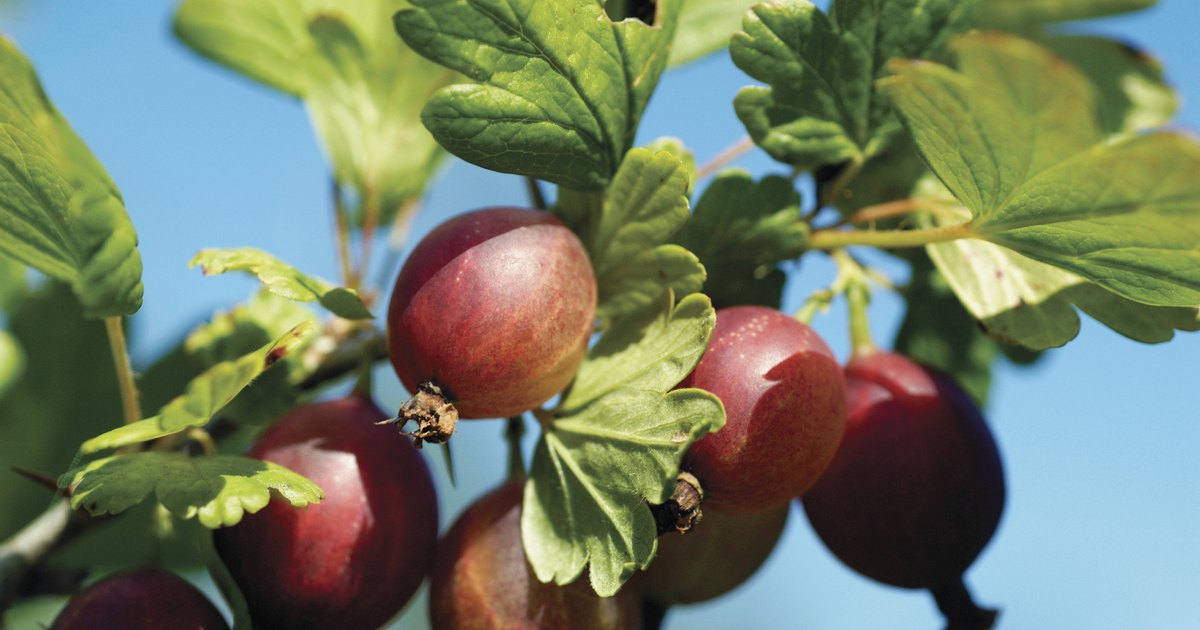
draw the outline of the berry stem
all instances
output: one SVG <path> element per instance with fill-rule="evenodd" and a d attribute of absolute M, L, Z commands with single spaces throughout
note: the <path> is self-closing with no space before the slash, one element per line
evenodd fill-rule
<path fill-rule="evenodd" d="M 531 177 L 525 177 L 527 189 L 531 203 L 534 207 L 540 210 L 548 210 L 548 205 L 538 179 Z"/>
<path fill-rule="evenodd" d="M 119 385 L 125 423 L 129 424 L 142 419 L 139 395 L 135 382 L 122 325 L 122 317 L 106 317 L 105 324 L 111 352 L 113 358 Z"/>
<path fill-rule="evenodd" d="M 521 414 L 508 418 L 505 433 L 505 438 L 508 444 L 508 480 L 524 479 L 526 475 L 526 465 L 521 448 L 521 441 L 525 431 L 524 422 Z"/>
<path fill-rule="evenodd" d="M 335 223 L 336 245 L 343 284 L 348 288 L 355 289 L 353 267 L 351 259 L 349 239 L 349 228 L 340 185 L 335 176 L 331 181 L 331 190 Z"/>
<path fill-rule="evenodd" d="M 659 630 L 661 627 L 669 610 L 668 607 L 649 600 L 644 600 L 642 606 L 642 626 L 643 630 Z"/>
<path fill-rule="evenodd" d="M 870 288 L 865 271 L 845 250 L 836 250 L 831 254 L 838 266 L 839 276 L 837 283 L 846 296 L 849 310 L 849 323 L 853 357 L 858 357 L 873 353 L 877 350 L 870 331 L 868 313 L 867 313 L 870 300 Z"/>
<path fill-rule="evenodd" d="M 212 531 L 202 527 L 198 533 L 199 544 L 202 550 L 206 567 L 218 589 L 230 608 L 233 618 L 233 630 L 253 630 L 253 623 L 251 619 L 247 602 L 238 585 L 215 549 Z"/>
<path fill-rule="evenodd" d="M 822 193 L 817 205 L 809 214 L 810 219 L 816 215 L 821 209 L 835 203 L 849 185 L 861 172 L 865 164 L 865 160 L 862 155 L 858 155 L 839 171 L 836 177 Z"/>
<path fill-rule="evenodd" d="M 975 603 L 963 580 L 960 576 L 957 580 L 942 586 L 929 589 L 937 605 L 947 622 L 946 630 L 990 630 L 994 625 L 999 612 L 994 609 L 982 608 Z"/>

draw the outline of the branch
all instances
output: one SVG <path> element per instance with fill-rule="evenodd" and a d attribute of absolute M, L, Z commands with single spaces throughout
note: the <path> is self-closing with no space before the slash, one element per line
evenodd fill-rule
<path fill-rule="evenodd" d="M 34 570 L 54 551 L 70 542 L 87 529 L 108 519 L 91 517 L 82 512 L 71 510 L 68 499 L 63 498 L 0 545 L 0 613 L 21 595 L 30 593 L 29 583 L 34 576 Z"/>

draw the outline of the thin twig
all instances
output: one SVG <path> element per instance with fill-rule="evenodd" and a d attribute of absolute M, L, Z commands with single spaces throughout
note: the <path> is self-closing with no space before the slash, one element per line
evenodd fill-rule
<path fill-rule="evenodd" d="M 362 205 L 363 224 L 361 233 L 358 265 L 354 275 L 354 286 L 359 289 L 363 288 L 363 282 L 369 269 L 369 265 L 375 233 L 380 217 L 381 210 L 377 189 L 372 187 L 364 191 Z"/>
<path fill-rule="evenodd" d="M 696 174 L 696 180 L 705 178 L 723 166 L 735 160 L 752 149 L 755 146 L 753 140 L 747 135 L 725 149 L 720 153 L 709 161 L 697 169 Z"/>
<path fill-rule="evenodd" d="M 354 277 L 353 266 L 351 261 L 349 239 L 349 229 L 341 191 L 341 187 L 336 178 L 331 178 L 331 190 L 335 223 L 336 244 L 343 283 L 347 288 L 355 288 L 353 283 Z"/>
<path fill-rule="evenodd" d="M 24 585 L 33 568 L 42 564 L 53 551 L 65 545 L 91 526 L 108 520 L 90 517 L 83 513 L 71 509 L 67 499 L 61 499 L 15 534 L 0 544 L 0 612 L 7 608 L 25 590 Z"/>
<path fill-rule="evenodd" d="M 531 177 L 526 177 L 525 180 L 530 200 L 534 207 L 540 210 L 548 210 L 548 204 L 541 188 L 538 179 Z"/>
<path fill-rule="evenodd" d="M 142 419 L 139 395 L 135 382 L 122 325 L 122 318 L 118 316 L 105 318 L 106 330 L 119 384 L 124 420 L 126 424 L 132 423 Z"/>

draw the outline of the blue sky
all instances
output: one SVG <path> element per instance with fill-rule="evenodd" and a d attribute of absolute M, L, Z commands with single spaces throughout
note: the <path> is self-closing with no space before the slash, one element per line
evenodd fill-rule
<path fill-rule="evenodd" d="M 999 628 L 1183 628 L 1195 623 L 1195 597 L 1200 589 L 1200 421 L 1200 336 L 1192 334 L 1162 346 L 1141 346 L 1087 320 L 1078 338 L 1028 371 L 1003 366 L 996 374 L 989 416 L 1005 459 L 1010 497 L 1000 531 L 968 577 L 979 601 L 1004 608 Z M 13 38 L 34 62 L 51 97 L 102 160 L 125 195 L 147 267 L 145 307 L 134 317 L 134 356 L 148 359 L 202 318 L 249 295 L 254 283 L 231 277 L 204 278 L 185 264 L 201 247 L 254 245 L 326 278 L 337 277 L 328 206 L 327 169 L 299 104 L 201 60 L 173 40 L 168 28 L 173 2 L 29 2 L 0 10 L 0 31 Z M 784 627 L 830 629 L 941 627 L 935 610 L 925 594 L 878 586 L 841 567 L 817 542 L 799 510 L 794 510 L 784 540 L 764 570 L 748 586 L 717 602 L 671 612 L 666 628 Z M 642 136 L 677 135 L 704 161 L 744 134 L 729 105 L 735 91 L 750 81 L 720 55 L 667 74 L 645 117 Z M 1164 0 L 1144 14 L 1073 26 L 1073 30 L 1109 34 L 1143 45 L 1160 58 L 1185 101 L 1177 126 L 1200 128 L 1199 4 L 1185 0 Z M 452 162 L 430 194 L 413 230 L 417 237 L 448 216 L 485 205 L 526 203 L 520 180 Z M 435 459 L 447 518 L 504 475 L 504 449 L 496 421 L 465 425 L 456 440 L 461 484 L 451 489 Z M 795 309 L 807 293 L 832 279 L 828 264 L 809 260 L 790 282 L 784 309 Z M 881 295 L 870 312 L 877 340 L 889 340 L 900 318 L 899 301 Z M 840 357 L 849 354 L 843 312 L 837 308 L 814 323 Z M 405 397 L 391 373 L 380 372 L 381 398 L 391 407 Z M 776 170 L 760 153 L 738 163 L 758 174 Z M 423 628 L 424 606 L 410 605 L 401 627 Z"/>

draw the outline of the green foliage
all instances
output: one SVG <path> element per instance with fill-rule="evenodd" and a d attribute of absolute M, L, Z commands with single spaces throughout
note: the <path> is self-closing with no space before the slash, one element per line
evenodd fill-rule
<path fill-rule="evenodd" d="M 179 6 L 174 23 L 175 34 L 195 51 L 257 81 L 304 100 L 317 133 L 332 164 L 337 183 L 352 187 L 362 204 L 356 220 L 361 223 L 367 210 L 377 212 L 379 221 L 387 224 L 408 201 L 420 195 L 445 154 L 419 122 L 420 109 L 427 94 L 456 80 L 453 74 L 420 58 L 396 38 L 390 23 L 391 14 L 408 3 L 398 0 L 362 0 L 350 3 L 321 0 L 265 0 L 247 3 L 236 0 L 186 0 Z"/>
<path fill-rule="evenodd" d="M 234 249 L 208 249 L 200 251 L 189 263 L 189 267 L 200 266 L 205 275 L 215 275 L 233 271 L 244 271 L 257 276 L 267 290 L 280 297 L 299 302 L 309 302 L 315 300 L 335 314 L 346 319 L 371 319 L 373 316 L 354 290 L 337 287 L 322 279 L 307 275 L 261 250 L 247 247 Z"/>
<path fill-rule="evenodd" d="M 158 415 L 119 427 L 84 442 L 80 449 L 83 454 L 90 454 L 101 450 L 145 442 L 177 433 L 192 427 L 202 427 L 256 378 L 299 346 L 316 329 L 312 322 L 304 322 L 296 326 L 278 339 L 249 354 L 240 357 L 235 360 L 217 363 L 189 383 L 185 392 L 163 407 Z"/>
<path fill-rule="evenodd" d="M 898 126 L 886 100 L 874 89 L 874 82 L 884 74 L 885 62 L 891 58 L 925 58 L 935 55 L 950 36 L 971 26 L 977 0 L 835 0 L 828 16 L 806 0 L 784 0 L 756 5 L 743 21 L 743 31 L 734 35 L 730 50 L 735 64 L 752 77 L 767 83 L 769 87 L 745 87 L 735 98 L 735 109 L 754 141 L 775 159 L 802 169 L 870 157 L 882 149 Z"/>
<path fill-rule="evenodd" d="M 69 286 L 50 281 L 25 297 L 10 314 L 8 330 L 24 352 L 26 359 L 23 374 L 0 399 L 0 460 L 5 465 L 0 474 L 0 539 L 5 538 L 47 507 L 51 496 L 45 489 L 21 479 L 7 468 L 11 465 L 53 475 L 67 468 L 82 441 L 110 427 L 122 417 L 116 378 L 103 323 L 85 318 Z"/>
<path fill-rule="evenodd" d="M 560 0 L 552 3 L 536 0 L 416 0 L 395 16 L 396 30 L 415 51 L 466 76 L 475 83 L 450 86 L 435 92 L 423 109 L 422 120 L 442 146 L 464 160 L 494 170 L 534 177 L 579 190 L 600 190 L 610 181 L 633 141 L 640 117 L 667 63 L 669 43 L 674 34 L 680 0 L 662 0 L 656 5 L 660 17 L 652 27 L 636 19 L 612 23 L 597 0 Z"/>
<path fill-rule="evenodd" d="M 671 308 L 670 299 L 643 309 L 609 329 L 589 351 L 586 359 L 579 369 L 570 391 L 560 405 L 564 410 L 576 410 L 608 393 L 624 387 L 666 391 L 684 378 L 700 360 L 716 322 L 714 309 L 703 294 L 692 294 Z"/>
<path fill-rule="evenodd" d="M 304 477 L 274 463 L 238 456 L 189 457 L 178 453 L 141 452 L 103 458 L 67 472 L 60 480 L 60 485 L 70 490 L 72 507 L 85 509 L 92 514 L 118 514 L 143 501 L 153 492 L 157 501 L 175 516 L 186 519 L 196 517 L 204 527 L 213 528 L 237 524 L 246 512 L 253 513 L 266 506 L 273 490 L 294 506 L 301 507 L 321 500 L 324 495 L 318 487 Z"/>
<path fill-rule="evenodd" d="M 10 257 L 0 253 L 0 313 L 8 312 L 15 308 L 27 290 L 25 278 L 26 272 L 26 267 Z"/>
<path fill-rule="evenodd" d="M 142 300 L 141 259 L 136 247 L 138 239 L 115 184 L 47 97 L 31 65 L 8 39 L 0 38 L 0 192 L 0 252 L 71 285 L 89 318 L 131 314 L 139 309 Z"/>
<path fill-rule="evenodd" d="M 627 155 L 611 184 L 599 212 L 589 212 L 579 231 L 591 258 L 598 285 L 597 317 L 605 322 L 661 302 L 662 297 L 672 290 L 679 297 L 699 291 L 705 279 L 705 269 L 691 252 L 667 242 L 687 220 L 689 179 L 686 167 L 673 154 L 663 151 L 654 154 L 645 149 L 633 149 Z M 573 203 L 568 195 L 560 205 Z"/>
<path fill-rule="evenodd" d="M 1179 105 L 1176 95 L 1166 83 L 1160 63 L 1148 54 L 1126 44 L 1105 38 L 1088 36 L 1056 36 L 1045 39 L 1044 44 L 1060 56 L 1068 60 L 1085 75 L 1097 92 L 1097 101 L 1101 129 L 1108 134 L 1134 132 L 1163 126 L 1170 121 Z"/>
<path fill-rule="evenodd" d="M 1162 307 L 1150 306 L 1129 300 L 1070 273 L 1025 257 L 1010 250 L 980 240 L 963 240 L 928 246 L 929 253 L 963 303 L 989 335 L 999 340 L 1037 350 L 1061 346 L 1075 338 L 1079 331 L 1080 323 L 1076 307 L 1118 332 L 1141 343 L 1159 343 L 1171 340 L 1175 330 L 1196 330 L 1197 309 L 1189 307 Z"/>
<path fill-rule="evenodd" d="M 980 15 L 980 25 L 987 28 L 1020 29 L 1042 24 L 1100 17 L 1140 10 L 1154 5 L 1158 0 L 988 0 L 983 3 Z"/>
<path fill-rule="evenodd" d="M 695 293 L 672 310 L 670 301 L 620 321 L 591 349 L 572 390 L 552 420 L 546 422 L 533 459 L 522 512 L 522 536 L 527 556 L 539 580 L 567 584 L 576 579 L 590 563 L 591 586 L 602 596 L 612 596 L 637 569 L 645 568 L 657 550 L 657 528 L 646 501 L 663 504 L 671 495 L 682 456 L 690 444 L 724 425 L 724 408 L 715 396 L 697 389 L 670 390 L 692 370 L 702 354 L 715 323 L 715 314 L 706 297 Z"/>
<path fill-rule="evenodd" d="M 728 47 L 732 35 L 740 28 L 742 18 L 747 11 L 761 0 L 684 0 L 679 20 L 678 28 L 673 43 L 669 62 L 672 66 L 685 64 Z"/>
<path fill-rule="evenodd" d="M 729 170 L 718 175 L 701 196 L 690 219 L 674 240 L 696 254 L 706 269 L 711 270 L 705 289 L 718 308 L 736 304 L 763 304 L 778 307 L 783 286 L 783 273 L 775 268 L 776 263 L 797 258 L 802 254 L 810 231 L 800 212 L 800 197 L 789 178 L 769 175 L 756 183 L 745 171 Z"/>
<path fill-rule="evenodd" d="M 1097 145 L 1102 136 L 1091 112 L 1095 111 L 1091 88 L 1079 73 L 1034 44 L 1006 35 L 981 34 L 965 37 L 956 45 L 961 73 L 933 64 L 896 63 L 883 89 L 895 100 L 929 167 L 971 212 L 970 234 L 1086 278 L 1127 299 L 1157 306 L 1190 306 L 1200 303 L 1200 180 L 1194 176 L 1200 166 L 1200 147 L 1191 138 L 1160 132 Z"/>

